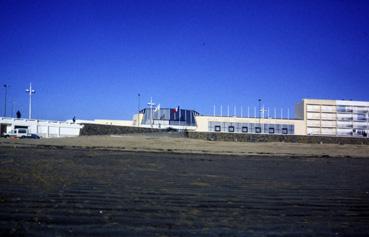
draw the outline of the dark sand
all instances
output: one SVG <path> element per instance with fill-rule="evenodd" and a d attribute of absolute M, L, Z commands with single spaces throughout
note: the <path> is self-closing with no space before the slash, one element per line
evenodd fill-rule
<path fill-rule="evenodd" d="M 19 236 L 159 236 L 367 236 L 369 232 L 369 159 L 361 158 L 334 158 L 251 156 L 227 156 L 192 154 L 178 154 L 116 151 L 87 149 L 19 147 L 0 146 L 0 236 L 14 235 Z"/>

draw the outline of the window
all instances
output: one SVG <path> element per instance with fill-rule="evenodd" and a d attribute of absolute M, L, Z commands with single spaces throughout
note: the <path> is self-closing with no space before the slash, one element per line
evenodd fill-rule
<path fill-rule="evenodd" d="M 215 130 L 216 132 L 220 132 L 221 130 L 221 128 L 218 124 L 216 127 L 215 125 Z"/>
<path fill-rule="evenodd" d="M 255 127 L 255 132 L 257 133 L 261 133 L 261 127 Z"/>
<path fill-rule="evenodd" d="M 269 134 L 274 134 L 275 132 L 274 128 L 269 128 Z"/>
<path fill-rule="evenodd" d="M 248 133 L 248 127 L 242 127 L 242 132 L 244 133 Z"/>
<path fill-rule="evenodd" d="M 286 128 L 282 128 L 282 134 L 288 134 L 288 129 Z"/>
<path fill-rule="evenodd" d="M 234 132 L 234 126 L 229 126 L 228 129 L 229 132 Z"/>

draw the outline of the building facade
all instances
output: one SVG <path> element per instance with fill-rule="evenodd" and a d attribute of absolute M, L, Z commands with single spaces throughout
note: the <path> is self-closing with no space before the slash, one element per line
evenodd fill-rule
<path fill-rule="evenodd" d="M 317 135 L 340 136 L 366 136 L 369 129 L 369 102 L 362 101 L 340 100 L 330 100 L 308 99 L 303 99 L 302 102 L 296 105 L 296 117 L 304 120 L 305 126 L 305 135 Z"/>
<path fill-rule="evenodd" d="M 201 132 L 217 132 L 240 133 L 248 133 L 273 134 L 277 134 L 290 135 L 295 134 L 300 135 L 304 135 L 304 124 L 303 120 L 291 119 L 284 119 L 262 118 L 250 118 L 230 116 L 200 116 L 196 116 L 196 122 L 197 124 L 196 131 Z"/>
<path fill-rule="evenodd" d="M 216 132 L 239 133 L 260 133 L 264 134 L 305 135 L 340 136 L 368 137 L 369 129 L 369 102 L 361 101 L 339 100 L 304 99 L 295 106 L 295 119 L 280 119 L 266 118 L 262 117 L 258 118 L 227 116 L 196 116 L 196 120 L 197 126 L 195 130 L 201 132 Z"/>
<path fill-rule="evenodd" d="M 174 108 L 176 109 L 168 108 L 163 108 L 157 109 L 149 108 L 145 108 L 140 111 L 139 115 L 134 117 L 134 121 L 138 119 L 138 126 L 150 127 L 161 128 L 166 128 L 170 127 L 178 129 L 193 129 L 197 126 L 196 123 L 196 117 L 200 114 L 194 110 Z"/>

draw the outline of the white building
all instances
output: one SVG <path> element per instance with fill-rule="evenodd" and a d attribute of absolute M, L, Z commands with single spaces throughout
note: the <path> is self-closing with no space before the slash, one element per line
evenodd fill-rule
<path fill-rule="evenodd" d="M 71 123 L 72 122 L 52 121 L 48 120 L 24 119 L 8 118 L 4 117 L 0 117 L 0 130 L 1 134 L 8 132 L 13 129 L 22 128 L 26 128 L 32 133 L 38 134 L 40 136 L 45 138 L 54 137 L 72 137 L 79 136 L 80 130 L 83 126 L 83 125 Z"/>
<path fill-rule="evenodd" d="M 347 136 L 366 137 L 369 132 L 369 102 L 362 101 L 339 100 L 304 99 L 296 105 L 295 109 L 296 119 L 284 119 L 266 118 L 263 116 L 255 117 L 217 116 L 204 116 L 200 115 L 196 116 L 196 131 L 203 132 L 217 132 L 240 133 L 282 134 L 307 135 L 342 136 Z"/>
<path fill-rule="evenodd" d="M 330 100 L 308 99 L 303 99 L 302 102 L 296 105 L 296 117 L 304 120 L 305 130 L 306 135 L 354 136 L 361 136 L 367 134 L 369 129 L 368 121 L 369 123 L 369 102 L 362 101 L 340 100 Z"/>

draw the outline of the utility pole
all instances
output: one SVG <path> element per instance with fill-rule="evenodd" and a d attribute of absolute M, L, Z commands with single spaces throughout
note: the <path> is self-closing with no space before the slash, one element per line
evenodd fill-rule
<path fill-rule="evenodd" d="M 26 92 L 29 96 L 29 119 L 31 119 L 32 115 L 32 95 L 36 93 L 36 91 L 32 89 L 32 85 L 30 82 L 30 85 L 28 89 L 26 89 Z"/>
<path fill-rule="evenodd" d="M 4 115 L 2 116 L 6 117 L 7 102 L 7 90 L 9 86 L 10 85 L 5 84 L 3 85 L 5 89 L 5 93 L 4 106 Z"/>

